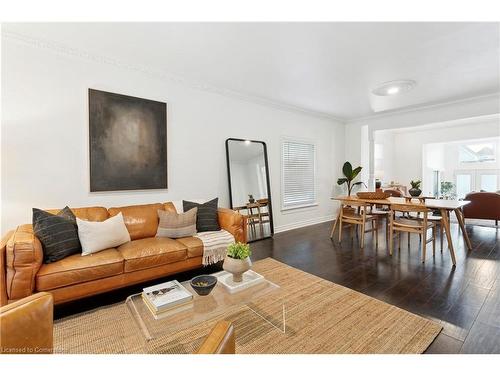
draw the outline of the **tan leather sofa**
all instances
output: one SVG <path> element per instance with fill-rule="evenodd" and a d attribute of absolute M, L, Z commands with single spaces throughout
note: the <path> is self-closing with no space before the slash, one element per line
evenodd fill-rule
<path fill-rule="evenodd" d="M 36 237 L 30 224 L 20 226 L 6 235 L 0 245 L 0 306 L 40 292 L 48 292 L 52 294 L 55 304 L 59 304 L 188 270 L 202 267 L 203 246 L 201 241 L 193 236 L 179 239 L 155 238 L 158 222 L 157 210 L 161 209 L 176 212 L 175 206 L 171 202 L 110 208 L 96 207 L 72 208 L 73 213 L 81 219 L 93 221 L 102 221 L 121 212 L 132 241 L 115 248 L 107 249 L 90 256 L 72 255 L 59 261 L 48 264 L 42 263 L 43 258 L 42 245 Z M 246 227 L 243 216 L 229 209 L 220 208 L 218 212 L 219 225 L 232 234 L 238 242 L 246 242 Z M 52 213 L 59 210 L 47 210 Z"/>

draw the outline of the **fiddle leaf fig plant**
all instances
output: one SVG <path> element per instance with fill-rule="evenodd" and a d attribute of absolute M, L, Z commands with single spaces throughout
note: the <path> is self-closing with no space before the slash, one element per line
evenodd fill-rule
<path fill-rule="evenodd" d="M 348 161 L 344 163 L 342 170 L 345 177 L 337 179 L 337 184 L 340 185 L 347 184 L 348 195 L 350 196 L 353 188 L 362 184 L 366 186 L 362 181 L 353 182 L 362 170 L 361 165 L 353 169 L 352 164 Z"/>

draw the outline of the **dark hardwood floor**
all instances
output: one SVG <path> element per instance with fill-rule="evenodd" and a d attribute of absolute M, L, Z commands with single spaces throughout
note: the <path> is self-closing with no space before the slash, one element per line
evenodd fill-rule
<path fill-rule="evenodd" d="M 436 257 L 432 257 L 432 246 L 428 245 L 425 265 L 421 263 L 418 235 L 412 235 L 409 248 L 405 233 L 401 247 L 391 258 L 388 253 L 383 231 L 379 235 L 379 248 L 375 248 L 368 233 L 365 248 L 360 250 L 358 238 L 351 239 L 348 231 L 344 231 L 342 244 L 329 238 L 331 223 L 326 223 L 277 234 L 273 238 L 252 244 L 253 259 L 271 257 L 297 268 L 387 302 L 440 323 L 445 328 L 428 349 L 426 353 L 500 353 L 500 228 L 468 226 L 467 230 L 474 249 L 467 252 L 457 225 L 452 225 L 453 238 L 458 265 L 453 268 L 445 240 L 442 254 L 437 240 Z"/>
<path fill-rule="evenodd" d="M 475 250 L 467 252 L 457 225 L 452 225 L 453 237 L 457 259 L 457 266 L 453 267 L 446 247 L 441 254 L 437 240 L 436 257 L 432 258 L 432 246 L 428 247 L 426 264 L 421 264 L 418 236 L 413 235 L 408 249 L 407 238 L 403 236 L 402 247 L 390 258 L 383 236 L 385 231 L 380 230 L 379 247 L 375 248 L 368 233 L 365 249 L 360 249 L 358 240 L 350 238 L 346 230 L 342 244 L 329 239 L 331 223 L 325 223 L 276 234 L 274 238 L 252 243 L 253 260 L 270 257 L 305 271 L 387 302 L 440 323 L 445 328 L 428 349 L 426 353 L 500 353 L 500 228 L 473 226 L 466 227 Z M 70 303 L 56 308 L 56 318 L 88 310 L 100 306 L 122 301 L 129 295 L 141 291 L 145 285 L 139 285 Z M 196 273 L 215 272 L 219 267 L 214 266 L 208 270 L 200 270 L 173 276 L 167 279 L 189 280 Z"/>

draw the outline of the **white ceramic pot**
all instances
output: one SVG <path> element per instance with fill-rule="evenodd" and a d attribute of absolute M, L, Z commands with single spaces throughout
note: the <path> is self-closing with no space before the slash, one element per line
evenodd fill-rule
<path fill-rule="evenodd" d="M 233 282 L 242 282 L 242 274 L 250 269 L 252 265 L 250 257 L 243 259 L 236 259 L 226 256 L 223 265 L 223 269 L 228 272 L 233 274 Z"/>

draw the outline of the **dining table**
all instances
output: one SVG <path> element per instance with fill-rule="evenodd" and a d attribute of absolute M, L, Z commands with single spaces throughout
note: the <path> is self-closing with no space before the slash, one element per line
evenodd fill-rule
<path fill-rule="evenodd" d="M 446 235 L 449 250 L 453 266 L 456 266 L 456 258 L 451 234 L 449 216 L 451 212 L 455 213 L 459 225 L 466 245 L 469 251 L 473 249 L 465 227 L 465 222 L 462 208 L 471 202 L 464 200 L 432 199 L 428 199 L 428 197 L 390 197 L 382 199 L 377 199 L 361 198 L 357 196 L 337 196 L 330 199 L 338 201 L 348 205 L 349 202 L 383 206 L 389 207 L 394 204 L 411 206 L 418 205 L 422 205 L 433 210 L 439 210 L 442 221 L 443 228 Z M 331 231 L 334 232 L 338 221 L 338 216 Z"/>

